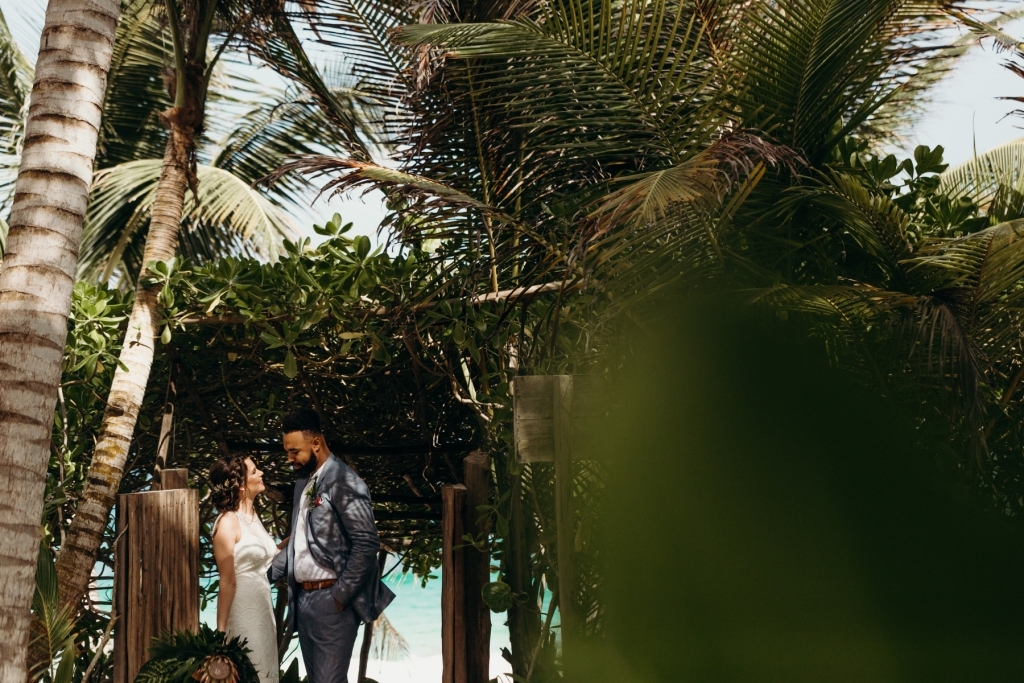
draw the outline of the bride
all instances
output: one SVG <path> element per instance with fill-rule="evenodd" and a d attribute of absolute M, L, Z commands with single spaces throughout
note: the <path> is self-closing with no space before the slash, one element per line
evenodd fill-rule
<path fill-rule="evenodd" d="M 217 608 L 217 628 L 227 634 L 228 638 L 239 636 L 246 640 L 252 662 L 258 672 L 260 683 L 279 683 L 279 666 L 275 620 L 267 571 L 275 555 L 288 541 L 276 545 L 264 527 L 254 509 L 255 498 L 264 491 L 263 474 L 250 458 L 240 455 L 230 455 L 217 460 L 210 469 L 211 498 L 220 513 L 213 527 L 213 550 L 220 578 Z"/>

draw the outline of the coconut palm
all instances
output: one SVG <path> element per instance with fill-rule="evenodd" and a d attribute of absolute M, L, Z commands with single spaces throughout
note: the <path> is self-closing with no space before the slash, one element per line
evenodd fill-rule
<path fill-rule="evenodd" d="M 292 183 L 268 194 L 252 191 L 249 186 L 288 153 L 311 151 L 310 139 L 322 137 L 322 118 L 310 104 L 308 94 L 300 88 L 260 84 L 241 72 L 241 66 L 226 59 L 213 73 L 208 101 L 222 116 L 214 130 L 200 136 L 197 152 L 197 174 L 211 179 L 196 201 L 190 196 L 181 254 L 204 261 L 220 254 L 239 252 L 273 259 L 281 239 L 296 236 L 289 214 L 306 200 Z M 97 175 L 92 190 L 78 269 L 79 278 L 107 281 L 114 275 L 132 284 L 140 271 L 142 250 L 167 131 L 159 122 L 159 113 L 172 104 L 162 81 L 166 60 L 160 13 L 155 5 L 134 0 L 125 4 L 109 75 L 96 161 Z M 1 181 L 4 173 L 12 177 L 19 164 L 27 83 L 31 84 L 32 66 L 22 54 L 0 16 L 0 52 L 7 78 L 0 100 L 4 148 L 0 154 L 0 215 L 5 216 L 12 200 L 13 183 Z M 5 222 L 0 222 L 0 254 L 2 249 Z M 329 136 L 318 149 L 331 148 L 333 142 Z M 243 170 L 231 171 L 231 164 Z"/>
<path fill-rule="evenodd" d="M 148 263 L 169 261 L 178 254 L 182 226 L 219 225 L 230 229 L 219 242 L 199 238 L 183 240 L 197 253 L 212 253 L 212 247 L 233 248 L 256 231 L 264 231 L 263 248 L 271 248 L 283 229 L 273 202 L 250 189 L 250 184 L 281 161 L 281 151 L 305 151 L 313 144 L 365 157 L 369 134 L 360 107 L 371 104 L 356 95 L 353 88 L 333 89 L 307 56 L 288 19 L 272 8 L 223 0 L 186 0 L 169 2 L 161 19 L 168 28 L 158 36 L 140 38 L 138 51 L 125 50 L 124 65 L 152 64 L 164 59 L 175 66 L 168 82 L 169 107 L 157 114 L 166 131 L 162 160 L 132 159 L 99 173 L 86 242 L 106 256 L 83 262 L 103 275 L 138 273 L 139 283 L 128 326 L 131 341 L 123 346 L 82 496 L 57 562 L 62 598 L 76 604 L 84 594 L 124 467 L 160 333 L 160 287 L 147 284 Z M 233 132 L 208 166 L 199 166 L 207 112 L 214 95 L 217 69 L 234 43 L 260 26 L 273 27 L 262 48 L 275 56 L 272 66 L 285 75 L 300 75 L 309 88 L 302 94 L 287 91 L 281 104 L 294 115 L 281 119 L 264 110 Z M 297 197 L 295 183 L 278 187 L 278 202 Z M 115 241 L 102 225 L 126 225 Z M 293 116 L 301 109 L 309 110 L 303 116 Z"/>
<path fill-rule="evenodd" d="M 0 583 L 0 627 L 5 635 L 0 645 L 0 683 L 23 683 L 26 673 L 26 649 L 38 544 L 37 528 L 41 517 L 53 411 L 56 402 L 77 254 L 92 176 L 106 76 L 111 57 L 120 9 L 118 1 L 99 0 L 84 8 L 80 3 L 54 0 L 48 5 L 27 118 L 20 163 L 11 208 L 7 257 L 0 271 L 0 473 L 4 546 Z M 25 102 L 27 75 L 24 62 L 8 50 L 0 57 L 5 63 L 2 89 L 12 100 L 2 107 L 2 125 L 8 133 L 14 133 L 20 121 L 13 108 Z"/>

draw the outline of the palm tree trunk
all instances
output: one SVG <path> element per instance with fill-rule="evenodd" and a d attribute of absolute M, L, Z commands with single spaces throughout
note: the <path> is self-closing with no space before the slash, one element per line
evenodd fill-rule
<path fill-rule="evenodd" d="M 0 544 L 0 683 L 24 683 L 26 676 L 25 660 L 51 433 L 83 221 L 91 183 L 106 82 L 120 11 L 120 0 L 50 0 L 42 33 L 10 223 L 7 253 L 0 274 Z"/>
<path fill-rule="evenodd" d="M 122 366 L 115 371 L 102 423 L 83 492 L 64 544 L 57 558 L 57 571 L 62 601 L 77 606 L 87 590 L 90 577 L 121 479 L 152 366 L 159 325 L 158 287 L 143 287 L 141 278 L 147 273 L 144 267 L 129 321 L 124 345 L 119 358 Z M 165 117 L 172 131 L 166 146 L 144 252 L 144 263 L 170 260 L 176 253 L 185 192 L 188 187 L 196 128 L 181 110 L 173 109 Z"/>

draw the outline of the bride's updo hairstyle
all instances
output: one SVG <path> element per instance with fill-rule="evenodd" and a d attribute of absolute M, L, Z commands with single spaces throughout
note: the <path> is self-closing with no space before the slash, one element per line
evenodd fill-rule
<path fill-rule="evenodd" d="M 220 512 L 237 511 L 240 503 L 240 489 L 245 485 L 247 477 L 247 468 L 245 462 L 248 456 L 241 454 L 232 454 L 221 458 L 212 464 L 209 471 L 209 477 L 212 501 Z"/>

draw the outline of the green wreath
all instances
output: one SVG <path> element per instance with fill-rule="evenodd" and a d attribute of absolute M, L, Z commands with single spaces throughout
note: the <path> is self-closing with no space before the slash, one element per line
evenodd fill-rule
<path fill-rule="evenodd" d="M 257 671 L 249 659 L 249 650 L 239 636 L 227 641 L 224 633 L 201 623 L 198 633 L 183 631 L 168 633 L 154 640 L 149 650 L 150 658 L 140 670 L 135 683 L 229 683 L 259 683 Z"/>

